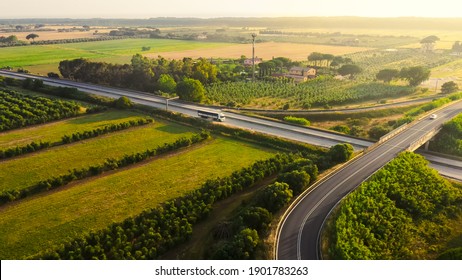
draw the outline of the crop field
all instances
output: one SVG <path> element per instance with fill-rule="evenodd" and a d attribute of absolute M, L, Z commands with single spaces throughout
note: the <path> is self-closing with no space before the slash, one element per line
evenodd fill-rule
<path fill-rule="evenodd" d="M 105 112 L 96 114 L 86 115 L 78 117 L 25 128 L 13 130 L 6 132 L 0 133 L 0 150 L 20 146 L 26 145 L 33 141 L 37 142 L 41 141 L 56 142 L 61 141 L 61 137 L 67 134 L 69 135 L 76 132 L 81 132 L 101 128 L 108 125 L 135 120 L 141 117 L 140 114 L 129 111 L 112 110 Z"/>
<path fill-rule="evenodd" d="M 0 49 L 0 56 L 1 66 L 19 67 L 23 67 L 35 72 L 34 69 L 38 69 L 42 68 L 46 70 L 51 69 L 57 73 L 57 67 L 60 61 L 68 59 L 83 58 L 104 60 L 110 59 L 108 62 L 129 63 L 132 56 L 137 53 L 141 53 L 145 55 L 149 53 L 157 55 L 164 52 L 189 50 L 196 49 L 201 49 L 205 56 L 208 49 L 231 45 L 227 43 L 215 43 L 191 41 L 156 39 L 126 39 L 124 40 L 103 41 L 49 45 L 35 45 Z M 142 52 L 142 47 L 150 47 L 151 51 Z M 29 66 L 35 66 L 33 70 Z M 38 72 L 41 74 L 47 74 L 44 72 Z"/>
<path fill-rule="evenodd" d="M 130 129 L 125 131 L 111 133 L 103 136 L 82 141 L 69 145 L 59 146 L 31 154 L 29 156 L 0 161 L 0 170 L 9 170 L 0 174 L 0 191 L 11 190 L 19 190 L 30 186 L 51 177 L 66 174 L 69 170 L 82 168 L 94 164 L 102 163 L 109 158 L 117 158 L 127 154 L 144 151 L 147 149 L 152 149 L 164 143 L 173 142 L 180 137 L 192 134 L 193 129 L 175 124 L 171 124 L 155 122 L 149 125 Z"/>
<path fill-rule="evenodd" d="M 150 57 L 162 56 L 169 59 L 181 59 L 185 57 L 190 57 L 194 58 L 203 57 L 240 58 L 242 54 L 251 57 L 251 44 L 238 44 L 156 39 L 127 39 L 122 40 L 46 45 L 35 45 L 0 49 L 0 66 L 23 67 L 34 73 L 43 74 L 50 72 L 58 72 L 57 66 L 61 60 L 80 58 L 86 58 L 96 61 L 102 61 L 112 63 L 129 63 L 132 56 L 137 53 Z M 364 51 L 368 49 L 356 47 L 300 44 L 284 43 L 262 43 L 257 45 L 256 56 L 266 59 L 274 57 L 283 56 L 296 60 L 304 60 L 312 52 L 326 52 L 339 55 Z M 142 51 L 142 47 L 150 47 L 150 51 Z"/>
<path fill-rule="evenodd" d="M 171 155 L 159 158 L 116 173 L 104 175 L 98 178 L 77 183 L 60 191 L 50 193 L 27 199 L 13 205 L 0 208 L 1 219 L 0 224 L 0 258 L 4 259 L 21 258 L 33 254 L 69 239 L 79 236 L 84 232 L 103 228 L 114 222 L 121 221 L 128 217 L 138 214 L 144 209 L 154 207 L 167 200 L 181 195 L 200 186 L 206 179 L 229 175 L 235 170 L 248 165 L 259 159 L 270 158 L 272 152 L 250 144 L 224 138 L 219 138 Z"/>
<path fill-rule="evenodd" d="M 274 57 L 287 57 L 293 60 L 300 61 L 306 61 L 309 54 L 313 52 L 317 52 L 330 53 L 336 55 L 342 55 L 350 53 L 354 53 L 368 50 L 368 48 L 345 46 L 335 46 L 325 45 L 303 44 L 287 43 L 273 42 L 265 42 L 255 44 L 255 55 L 266 60 L 270 60 Z M 206 57 L 239 58 L 242 54 L 248 57 L 252 57 L 252 48 L 251 44 L 234 44 L 236 45 L 225 46 L 218 48 L 214 48 L 206 51 L 200 50 L 171 51 L 167 52 L 162 52 L 159 54 L 167 58 L 178 59 L 185 57 L 193 57 L 191 58 Z"/>

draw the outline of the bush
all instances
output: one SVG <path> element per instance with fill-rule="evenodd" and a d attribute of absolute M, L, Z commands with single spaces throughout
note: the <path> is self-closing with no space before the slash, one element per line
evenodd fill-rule
<path fill-rule="evenodd" d="M 344 143 L 346 144 L 338 144 L 331 147 L 327 155 L 331 160 L 334 163 L 340 163 L 348 161 L 352 156 L 354 151 L 354 147 L 350 144 Z"/>
<path fill-rule="evenodd" d="M 336 126 L 330 128 L 330 129 L 338 132 L 346 134 L 350 134 L 350 128 L 348 126 L 344 125 L 338 125 Z"/>
<path fill-rule="evenodd" d="M 291 200 L 293 196 L 293 192 L 290 188 L 288 184 L 284 183 L 276 182 L 275 183 L 266 187 L 259 195 L 258 204 L 267 209 L 271 212 L 274 213 L 278 211 L 283 207 Z"/>
<path fill-rule="evenodd" d="M 286 116 L 285 118 L 284 116 L 284 121 L 295 124 L 300 125 L 306 126 L 310 126 L 310 121 L 304 118 L 295 117 L 291 116 Z"/>
<path fill-rule="evenodd" d="M 115 107 L 119 109 L 128 109 L 132 107 L 133 106 L 133 102 L 128 98 L 124 96 L 122 96 L 116 100 L 115 103 Z"/>

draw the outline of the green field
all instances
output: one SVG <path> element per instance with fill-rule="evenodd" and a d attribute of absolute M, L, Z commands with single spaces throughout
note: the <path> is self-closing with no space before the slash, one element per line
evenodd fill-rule
<path fill-rule="evenodd" d="M 85 181 L 72 187 L 24 200 L 20 203 L 1 208 L 0 213 L 2 217 L 0 224 L 0 259 L 16 259 L 33 254 L 69 239 L 79 236 L 84 232 L 104 228 L 113 222 L 119 222 L 130 216 L 136 215 L 144 209 L 154 207 L 166 200 L 180 196 L 186 192 L 198 188 L 206 179 L 211 178 L 230 175 L 233 171 L 249 165 L 256 160 L 269 158 L 273 152 L 242 142 L 223 138 L 219 138 L 182 151 L 170 156 L 165 156 L 141 165 L 92 180 Z"/>
<path fill-rule="evenodd" d="M 126 39 L 122 40 L 117 40 L 63 44 L 49 45 L 35 45 L 19 47 L 4 48 L 0 49 L 0 67 L 8 66 L 13 67 L 23 67 L 33 72 L 38 72 L 45 75 L 50 70 L 57 71 L 57 67 L 60 61 L 68 59 L 85 58 L 101 61 L 105 61 L 113 63 L 129 63 L 132 56 L 139 52 L 144 55 L 172 51 L 177 51 L 214 48 L 214 47 L 231 45 L 228 43 L 216 43 L 192 41 L 171 40 L 163 39 Z M 151 47 L 150 51 L 142 52 L 142 47 Z"/>
<path fill-rule="evenodd" d="M 172 142 L 181 137 L 185 136 L 189 136 L 193 133 L 194 129 L 171 123 L 162 123 L 156 122 L 151 124 L 109 134 L 99 137 L 82 141 L 69 145 L 59 146 L 39 152 L 31 154 L 26 157 L 15 158 L 8 160 L 0 161 L 0 191 L 20 189 L 26 188 L 43 180 L 56 176 L 66 174 L 69 169 L 77 168 L 77 169 L 104 162 L 108 158 L 118 158 L 126 154 L 144 151 L 147 149 L 152 149 L 162 144 Z"/>
<path fill-rule="evenodd" d="M 61 137 L 64 135 L 70 135 L 76 132 L 81 132 L 95 129 L 114 124 L 136 120 L 143 117 L 142 115 L 129 111 L 110 110 L 106 112 L 95 114 L 86 115 L 74 118 L 26 128 L 18 129 L 1 133 L 0 134 L 0 149 L 5 149 L 29 144 L 33 141 L 37 142 L 41 141 L 45 142 L 47 141 L 52 143 L 61 141 Z"/>

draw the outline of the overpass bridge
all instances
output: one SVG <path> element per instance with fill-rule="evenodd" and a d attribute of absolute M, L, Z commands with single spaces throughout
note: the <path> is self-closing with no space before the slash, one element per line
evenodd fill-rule
<path fill-rule="evenodd" d="M 443 123 L 450 120 L 462 111 L 462 100 L 448 105 L 436 111 L 440 117 L 433 119 L 427 116 L 400 128 L 386 136 L 380 141 L 366 149 L 362 155 L 349 162 L 345 166 L 322 179 L 316 183 L 296 200 L 285 214 L 277 233 L 275 259 L 320 259 L 320 236 L 324 222 L 337 204 L 347 195 L 377 171 L 403 151 L 414 150 L 431 139 L 440 130 Z"/>

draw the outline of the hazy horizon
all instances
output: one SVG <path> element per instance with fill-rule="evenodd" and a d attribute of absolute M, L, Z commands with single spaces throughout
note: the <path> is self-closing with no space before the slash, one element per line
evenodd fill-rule
<path fill-rule="evenodd" d="M 1 19 L 48 18 L 70 18 L 77 19 L 100 18 L 143 19 L 161 17 L 194 18 L 251 17 L 261 18 L 266 17 L 368 17 L 388 18 L 409 17 L 440 18 L 462 18 L 458 8 L 461 4 L 453 0 L 441 0 L 437 2 L 426 0 L 417 1 L 413 0 L 408 1 L 396 0 L 383 1 L 375 0 L 333 0 L 321 2 L 301 0 L 294 0 L 286 2 L 278 0 L 256 0 L 252 1 L 244 0 L 227 1 L 219 0 L 210 1 L 206 0 L 189 1 L 185 0 L 156 1 L 148 0 L 115 0 L 110 2 L 98 0 L 80 0 L 76 6 L 75 1 L 63 0 L 27 0 L 23 1 L 9 2 L 7 6 L 2 7 Z"/>

